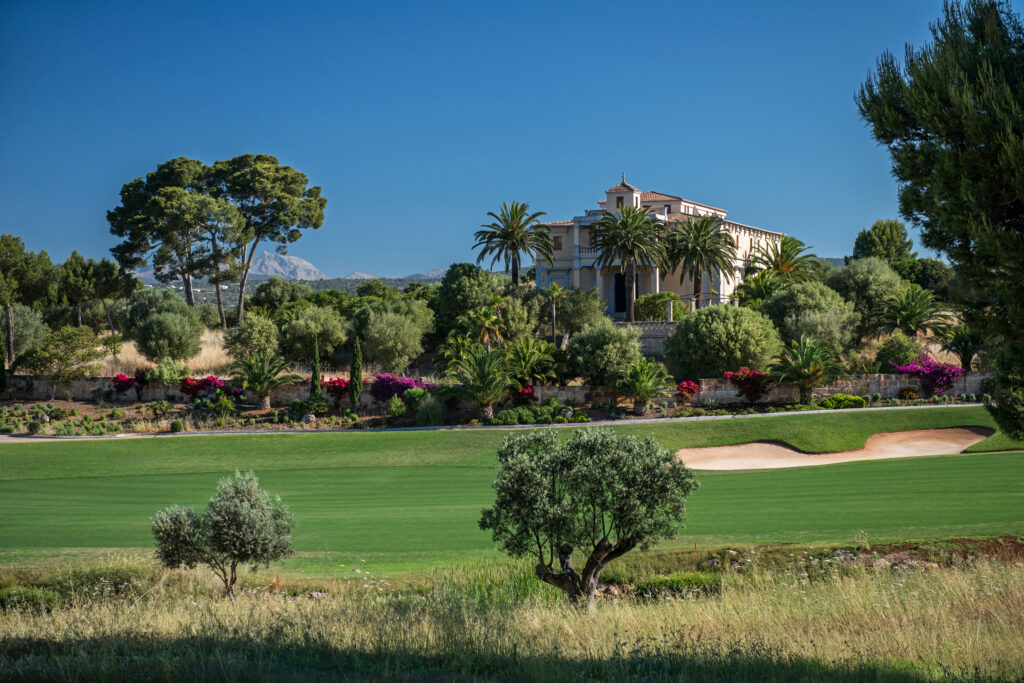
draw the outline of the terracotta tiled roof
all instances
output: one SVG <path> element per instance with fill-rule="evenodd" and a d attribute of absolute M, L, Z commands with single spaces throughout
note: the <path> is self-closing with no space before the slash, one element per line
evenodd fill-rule
<path fill-rule="evenodd" d="M 630 184 L 623 181 L 619 184 L 605 191 L 609 193 L 622 192 L 640 192 L 640 190 Z"/>
<path fill-rule="evenodd" d="M 641 202 L 653 201 L 674 200 L 682 201 L 681 197 L 666 194 L 654 191 L 646 191 L 641 194 Z"/>

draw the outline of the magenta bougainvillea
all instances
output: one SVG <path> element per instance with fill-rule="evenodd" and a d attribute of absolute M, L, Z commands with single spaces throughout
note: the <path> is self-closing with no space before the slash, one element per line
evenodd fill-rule
<path fill-rule="evenodd" d="M 727 371 L 723 374 L 738 390 L 738 394 L 750 403 L 758 402 L 769 390 L 773 381 L 765 374 L 742 366 L 739 371 Z"/>
<path fill-rule="evenodd" d="M 132 388 L 135 383 L 135 377 L 130 377 L 122 373 L 113 378 L 113 387 L 117 393 L 123 393 Z"/>
<path fill-rule="evenodd" d="M 896 373 L 919 377 L 921 381 L 922 388 L 927 395 L 942 394 L 953 387 L 957 379 L 963 376 L 965 372 L 962 367 L 937 361 L 926 353 L 920 356 L 914 361 L 906 365 L 899 365 L 893 364 Z"/>
<path fill-rule="evenodd" d="M 434 387 L 415 378 L 397 376 L 389 373 L 377 373 L 368 393 L 379 401 L 387 401 L 396 395 L 400 397 L 410 388 L 420 388 L 432 391 Z"/>
<path fill-rule="evenodd" d="M 677 385 L 677 392 L 684 400 L 688 400 L 694 396 L 699 392 L 699 387 L 698 383 L 691 381 L 686 381 L 684 380 Z"/>

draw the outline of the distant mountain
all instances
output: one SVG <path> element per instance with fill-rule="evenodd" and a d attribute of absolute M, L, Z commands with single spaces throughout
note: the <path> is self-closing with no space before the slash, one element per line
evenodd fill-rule
<path fill-rule="evenodd" d="M 371 279 L 390 280 L 422 281 L 437 280 L 442 278 L 448 269 L 447 267 L 440 267 L 429 271 L 394 277 L 388 276 L 384 276 L 362 272 L 353 272 L 336 279 L 349 280 L 367 280 Z"/>
<path fill-rule="evenodd" d="M 421 273 L 416 273 L 404 276 L 404 279 L 417 281 L 424 280 L 434 280 L 443 278 L 449 267 L 440 267 L 432 270 Z"/>
<path fill-rule="evenodd" d="M 363 280 L 378 279 L 381 277 L 376 275 L 360 272 L 353 272 L 341 277 L 341 279 L 356 280 Z"/>
<path fill-rule="evenodd" d="M 265 277 L 278 276 L 289 279 L 312 281 L 326 279 L 325 275 L 311 263 L 298 257 L 273 253 L 265 251 L 253 260 L 251 270 L 252 275 Z"/>

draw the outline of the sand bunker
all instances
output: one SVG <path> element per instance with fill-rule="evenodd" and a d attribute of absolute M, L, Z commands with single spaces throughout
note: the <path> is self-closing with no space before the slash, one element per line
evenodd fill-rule
<path fill-rule="evenodd" d="M 868 438 L 864 447 L 856 450 L 815 454 L 803 453 L 787 445 L 774 442 L 755 442 L 730 446 L 687 448 L 679 450 L 677 454 L 689 468 L 708 470 L 738 470 L 797 467 L 866 460 L 949 454 L 959 453 L 992 434 L 993 430 L 981 427 L 953 428 L 917 430 L 874 434 Z"/>

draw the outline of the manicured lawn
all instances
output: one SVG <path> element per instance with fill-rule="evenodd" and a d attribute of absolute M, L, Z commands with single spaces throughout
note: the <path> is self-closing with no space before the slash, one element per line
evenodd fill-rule
<path fill-rule="evenodd" d="M 300 556 L 289 561 L 290 569 L 329 574 L 364 560 L 374 571 L 399 572 L 499 557 L 477 525 L 480 510 L 491 502 L 495 451 L 504 433 L 499 431 L 419 432 L 222 436 L 4 445 L 0 452 L 0 562 L 51 556 L 72 548 L 137 549 L 150 547 L 149 519 L 155 511 L 172 503 L 203 504 L 219 478 L 236 470 L 255 469 L 267 489 L 280 494 L 297 518 L 294 540 Z M 730 543 L 850 541 L 862 531 L 873 540 L 1024 532 L 1024 452 L 877 461 L 775 471 L 700 474 L 702 488 L 690 499 L 690 519 L 678 545 Z M 619 426 L 625 432 L 651 435 L 667 447 L 717 445 L 767 439 L 785 441 L 806 451 L 856 449 L 871 433 L 917 428 L 992 424 L 981 407 L 830 414 L 819 413 L 774 417 Z"/>

